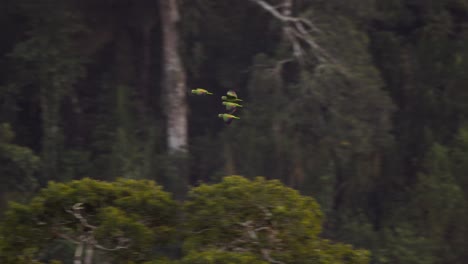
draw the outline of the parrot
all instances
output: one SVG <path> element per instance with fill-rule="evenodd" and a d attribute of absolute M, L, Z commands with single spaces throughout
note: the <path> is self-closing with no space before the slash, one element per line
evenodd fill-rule
<path fill-rule="evenodd" d="M 230 102 L 239 102 L 243 100 L 239 99 L 238 98 L 236 92 L 232 90 L 230 90 L 228 91 L 226 96 L 221 96 L 222 100 Z"/>
<path fill-rule="evenodd" d="M 218 114 L 218 117 L 223 119 L 226 124 L 230 124 L 231 123 L 233 119 L 240 119 L 239 117 L 229 114 L 223 113 L 225 114 Z"/>
<path fill-rule="evenodd" d="M 237 108 L 242 108 L 243 106 L 239 104 L 232 102 L 225 101 L 221 103 L 226 106 L 226 110 L 231 111 L 231 110 L 235 110 Z"/>
<path fill-rule="evenodd" d="M 237 93 L 235 91 L 231 90 L 230 89 L 227 93 L 227 94 L 228 97 L 232 97 L 237 99 Z"/>
<path fill-rule="evenodd" d="M 224 101 L 231 102 L 239 102 L 243 101 L 242 99 L 234 98 L 232 98 L 232 99 L 227 96 L 223 96 L 220 98 Z"/>
<path fill-rule="evenodd" d="M 213 93 L 207 91 L 207 90 L 200 88 L 195 89 L 191 90 L 192 95 L 193 94 L 200 95 L 212 95 Z"/>

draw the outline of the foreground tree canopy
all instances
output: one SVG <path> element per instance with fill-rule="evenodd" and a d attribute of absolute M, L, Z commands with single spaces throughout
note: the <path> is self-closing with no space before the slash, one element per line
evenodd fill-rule
<path fill-rule="evenodd" d="M 368 251 L 358 250 L 353 250 L 349 245 L 333 244 L 326 240 L 319 238 L 322 227 L 323 216 L 318 204 L 313 198 L 301 195 L 295 190 L 286 187 L 277 180 L 268 181 L 263 178 L 257 178 L 252 182 L 240 176 L 225 177 L 222 182 L 214 185 L 202 185 L 191 190 L 188 199 L 185 203 L 185 217 L 184 226 L 189 230 L 184 245 L 184 249 L 189 252 L 198 252 L 215 249 L 234 252 L 248 252 L 269 263 L 368 263 Z"/>
<path fill-rule="evenodd" d="M 271 263 L 323 263 L 364 264 L 369 262 L 369 253 L 364 250 L 355 250 L 350 245 L 332 243 L 319 237 L 323 216 L 318 204 L 313 198 L 304 196 L 275 180 L 269 181 L 259 177 L 252 181 L 240 176 L 229 176 L 218 184 L 193 187 L 183 207 L 178 207 L 176 202 L 154 182 L 142 180 L 119 180 L 115 182 L 104 182 L 88 179 L 63 183 L 51 183 L 27 204 L 11 203 L 0 228 L 0 259 L 2 263 L 15 263 L 56 259 L 68 263 L 72 258 L 77 263 L 91 264 L 95 259 L 101 263 L 144 263 L 193 263 L 248 263 L 252 264 Z M 165 248 L 178 239 L 183 242 L 184 256 L 179 260 L 163 260 Z"/>
<path fill-rule="evenodd" d="M 1 229 L 0 256 L 3 263 L 17 263 L 19 257 L 34 257 L 40 259 L 49 259 L 53 253 L 51 247 L 71 258 L 90 260 L 94 259 L 94 251 L 101 251 L 105 255 L 104 259 L 116 263 L 148 259 L 152 246 L 168 243 L 174 230 L 177 205 L 161 188 L 151 181 L 120 180 L 110 183 L 88 179 L 67 183 L 56 183 L 52 182 L 27 204 L 11 203 Z"/>

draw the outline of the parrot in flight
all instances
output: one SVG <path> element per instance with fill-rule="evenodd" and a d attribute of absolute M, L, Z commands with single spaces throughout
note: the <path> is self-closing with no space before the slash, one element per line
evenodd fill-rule
<path fill-rule="evenodd" d="M 218 114 L 218 117 L 223 119 L 225 123 L 229 125 L 232 121 L 234 119 L 240 119 L 240 118 L 231 114 L 229 114 L 223 113 L 225 114 Z"/>
<path fill-rule="evenodd" d="M 226 96 L 223 96 L 221 97 L 223 101 L 234 102 L 240 102 L 244 100 L 238 99 L 238 97 L 235 91 L 231 90 L 230 90 L 228 91 Z"/>
<path fill-rule="evenodd" d="M 226 110 L 231 111 L 233 111 L 230 113 L 232 113 L 238 108 L 242 108 L 243 106 L 239 104 L 232 102 L 225 101 L 221 103 L 226 106 Z"/>
<path fill-rule="evenodd" d="M 192 90 L 191 91 L 192 94 L 201 95 L 213 95 L 213 93 L 207 91 L 207 90 L 201 88 L 197 88 Z"/>
<path fill-rule="evenodd" d="M 237 94 L 234 90 L 230 90 L 227 92 L 227 96 L 230 97 L 232 97 L 237 99 L 238 98 Z"/>

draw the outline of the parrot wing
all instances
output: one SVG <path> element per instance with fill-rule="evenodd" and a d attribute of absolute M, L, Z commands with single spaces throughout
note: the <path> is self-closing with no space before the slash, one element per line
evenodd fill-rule
<path fill-rule="evenodd" d="M 227 92 L 227 96 L 234 98 L 236 98 L 237 100 L 237 95 L 235 91 L 234 90 L 230 90 Z"/>

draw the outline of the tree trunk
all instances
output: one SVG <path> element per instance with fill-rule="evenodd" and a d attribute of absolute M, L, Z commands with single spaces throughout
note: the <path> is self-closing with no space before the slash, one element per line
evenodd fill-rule
<path fill-rule="evenodd" d="M 82 259 L 84 244 L 82 241 L 80 244 L 78 244 L 75 250 L 74 259 L 74 264 L 82 264 Z"/>
<path fill-rule="evenodd" d="M 162 28 L 163 50 L 163 61 L 162 90 L 164 94 L 164 108 L 167 120 L 167 146 L 169 153 L 181 152 L 183 153 L 187 151 L 188 137 L 188 127 L 187 114 L 188 108 L 186 100 L 186 77 L 185 72 L 178 49 L 178 34 L 177 23 L 179 19 L 178 7 L 176 0 L 160 0 L 159 5 Z"/>
<path fill-rule="evenodd" d="M 85 255 L 85 259 L 84 264 L 91 264 L 93 263 L 94 249 L 94 245 L 90 243 L 88 243 L 86 248 Z"/>

